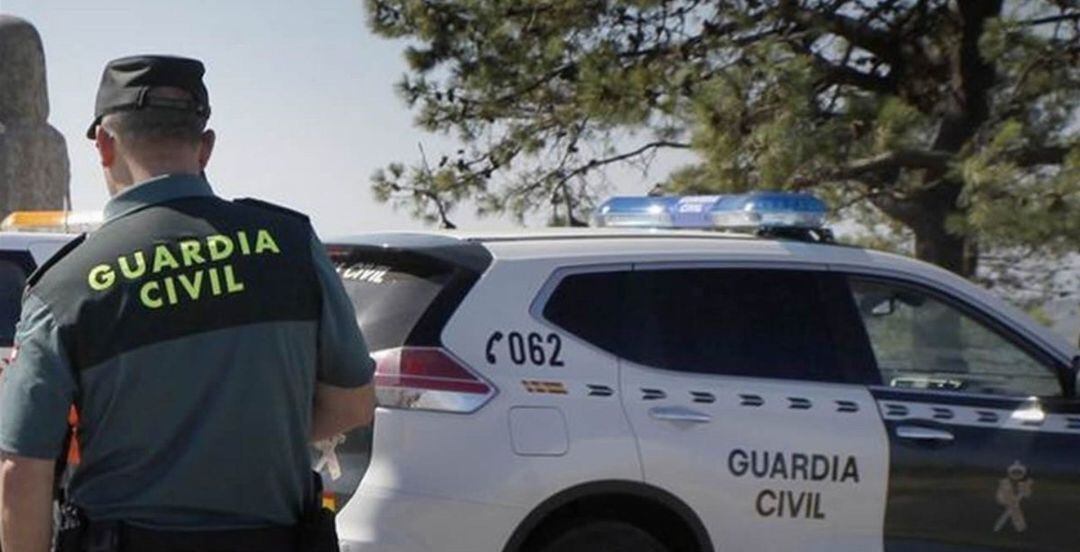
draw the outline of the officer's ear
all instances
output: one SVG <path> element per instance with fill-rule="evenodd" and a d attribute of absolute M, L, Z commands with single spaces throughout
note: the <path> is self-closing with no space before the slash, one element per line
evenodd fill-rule
<path fill-rule="evenodd" d="M 95 133 L 95 145 L 98 151 L 102 167 L 111 167 L 115 162 L 117 154 L 117 150 L 116 139 L 105 129 L 103 125 L 97 125 Z"/>
<path fill-rule="evenodd" d="M 216 140 L 216 135 L 214 131 L 210 129 L 204 131 L 200 138 L 198 157 L 199 164 L 201 169 L 205 169 L 211 156 Z"/>

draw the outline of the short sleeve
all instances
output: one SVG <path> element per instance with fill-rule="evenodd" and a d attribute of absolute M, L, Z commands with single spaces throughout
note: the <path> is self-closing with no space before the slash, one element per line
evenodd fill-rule
<path fill-rule="evenodd" d="M 312 251 L 315 268 L 321 289 L 322 305 L 319 326 L 317 379 L 320 383 L 347 388 L 359 387 L 371 381 L 374 369 L 374 364 L 357 323 L 354 307 L 344 288 L 341 280 L 330 261 L 323 246 L 313 235 Z"/>
<path fill-rule="evenodd" d="M 57 324 L 47 305 L 33 294 L 28 294 L 23 304 L 21 319 L 16 328 L 14 358 L 0 378 L 0 450 L 6 453 L 42 459 L 55 459 L 60 456 L 68 429 L 68 416 L 77 387 L 71 365 L 66 356 Z"/>

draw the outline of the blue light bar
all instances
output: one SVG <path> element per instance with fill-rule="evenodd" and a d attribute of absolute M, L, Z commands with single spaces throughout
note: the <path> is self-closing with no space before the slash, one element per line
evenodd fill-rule
<path fill-rule="evenodd" d="M 617 196 L 609 199 L 600 206 L 593 215 L 592 222 L 594 226 L 613 227 L 662 228 L 672 228 L 671 206 L 680 198 L 669 196 L 658 197 L 648 196 Z"/>
<path fill-rule="evenodd" d="M 777 228 L 817 229 L 824 227 L 827 208 L 824 202 L 812 195 L 780 192 L 755 192 L 746 194 L 724 197 L 714 205 L 711 214 L 713 226 L 717 228 L 744 229 Z"/>
<path fill-rule="evenodd" d="M 709 195 L 707 196 L 690 196 L 680 197 L 672 206 L 672 220 L 674 228 L 697 228 L 710 229 L 714 226 L 712 220 L 711 212 L 715 205 L 726 196 Z"/>
<path fill-rule="evenodd" d="M 825 203 L 812 195 L 786 192 L 753 192 L 744 194 L 675 197 L 631 196 L 613 197 L 601 205 L 594 214 L 592 220 L 594 226 L 617 227 L 739 230 L 759 233 L 771 230 L 815 230 L 823 228 L 827 211 Z"/>

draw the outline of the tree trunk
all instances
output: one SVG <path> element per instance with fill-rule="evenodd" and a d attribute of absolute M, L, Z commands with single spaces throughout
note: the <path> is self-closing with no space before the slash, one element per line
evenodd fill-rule
<path fill-rule="evenodd" d="M 933 149 L 937 151 L 958 152 L 974 136 L 989 117 L 989 93 L 996 80 L 996 70 L 990 61 L 983 58 L 978 45 L 984 31 L 986 21 L 1001 14 L 1003 0 L 959 0 L 954 7 L 960 20 L 962 32 L 959 48 L 952 55 L 952 87 L 954 91 L 951 101 L 942 106 L 945 114 L 934 141 Z M 963 210 L 957 203 L 963 188 L 963 182 L 948 178 L 945 171 L 928 170 L 924 176 L 925 188 L 913 199 L 922 213 L 908 223 L 916 235 L 915 257 L 935 264 L 967 278 L 974 276 L 978 262 L 977 247 L 967 238 L 950 233 L 945 226 L 949 215 L 963 215 Z"/>
<path fill-rule="evenodd" d="M 936 217 L 931 221 L 925 221 L 914 229 L 915 237 L 915 256 L 919 259 L 939 266 L 965 277 L 971 277 L 974 273 L 976 266 L 976 259 L 968 254 L 969 250 L 968 241 L 965 237 L 949 233 L 945 227 L 944 217 Z"/>

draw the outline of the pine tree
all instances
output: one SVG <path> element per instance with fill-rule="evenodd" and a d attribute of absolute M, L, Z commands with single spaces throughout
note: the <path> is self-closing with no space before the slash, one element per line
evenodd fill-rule
<path fill-rule="evenodd" d="M 423 128 L 456 136 L 465 146 L 454 154 L 408 166 L 396 162 L 373 176 L 374 191 L 381 200 L 407 206 L 427 220 L 448 222 L 447 213 L 462 201 L 472 200 L 480 213 L 506 213 L 519 217 L 543 209 L 561 224 L 581 224 L 599 194 L 592 174 L 612 164 L 643 162 L 665 148 L 694 151 L 702 161 L 673 173 L 660 188 L 671 193 L 719 193 L 758 189 L 811 189 L 865 228 L 863 242 L 896 249 L 910 242 L 913 255 L 966 276 L 987 275 L 1001 281 L 1026 282 L 1017 260 L 1047 262 L 1080 250 L 1080 4 L 1075 0 L 738 0 L 367 0 L 372 30 L 387 38 L 408 39 L 409 72 L 398 87 Z"/>

